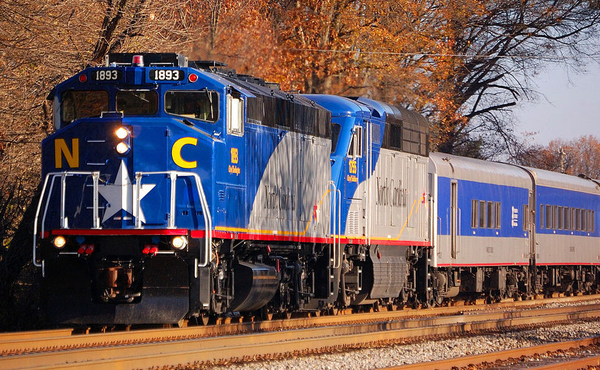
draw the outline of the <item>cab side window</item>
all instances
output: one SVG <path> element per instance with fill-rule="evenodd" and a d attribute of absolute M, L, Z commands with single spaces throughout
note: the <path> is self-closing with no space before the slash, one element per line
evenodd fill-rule
<path fill-rule="evenodd" d="M 243 99 L 239 95 L 235 96 L 230 93 L 227 97 L 227 128 L 228 134 L 239 136 L 243 136 L 244 130 L 244 121 L 243 117 L 244 109 Z"/>
<path fill-rule="evenodd" d="M 339 136 L 341 129 L 341 125 L 335 123 L 333 124 L 332 125 L 331 136 L 332 144 L 331 149 L 331 153 L 334 153 L 337 147 L 337 141 L 338 143 Z"/>
<path fill-rule="evenodd" d="M 363 143 L 362 139 L 363 135 L 363 130 L 361 126 L 354 126 L 353 132 L 348 152 L 348 157 L 356 158 L 357 157 L 362 157 L 363 151 Z"/>

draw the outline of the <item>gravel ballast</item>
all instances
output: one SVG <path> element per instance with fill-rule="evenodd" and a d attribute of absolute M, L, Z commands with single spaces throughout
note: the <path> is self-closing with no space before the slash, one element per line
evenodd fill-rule
<path fill-rule="evenodd" d="M 263 369 L 276 370 L 305 370 L 309 369 L 326 370 L 340 370 L 373 369 L 417 363 L 449 359 L 459 357 L 540 345 L 554 342 L 574 340 L 596 336 L 600 336 L 600 322 L 589 322 L 519 331 L 515 331 L 492 334 L 469 336 L 451 339 L 430 340 L 417 343 L 397 345 L 335 353 L 294 357 L 288 359 L 238 363 L 233 363 L 226 366 L 211 366 L 212 369 L 222 369 L 253 370 Z"/>

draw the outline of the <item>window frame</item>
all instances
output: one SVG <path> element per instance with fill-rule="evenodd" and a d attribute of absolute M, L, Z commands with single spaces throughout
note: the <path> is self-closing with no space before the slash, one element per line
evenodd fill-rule
<path fill-rule="evenodd" d="M 207 88 L 199 90 L 169 90 L 164 93 L 164 104 L 163 109 L 165 113 L 173 116 L 187 118 L 197 120 L 208 123 L 213 124 L 217 123 L 220 117 L 220 96 L 218 91 L 214 90 L 210 90 Z M 167 94 L 182 94 L 186 93 L 198 93 L 207 95 L 209 103 L 212 107 L 212 111 L 216 112 L 214 113 L 214 119 L 204 119 L 191 114 L 182 114 L 171 112 L 167 110 Z"/>
<path fill-rule="evenodd" d="M 60 103 L 54 105 L 58 105 L 60 112 L 58 116 L 58 125 L 56 121 L 55 124 L 56 130 L 66 126 L 79 119 L 86 118 L 97 117 L 101 116 L 102 112 L 106 112 L 110 111 L 110 106 L 111 100 L 110 95 L 108 90 L 98 89 L 84 89 L 80 90 L 72 89 L 64 91 L 60 94 Z M 65 103 L 68 102 L 69 97 L 73 94 L 81 94 L 84 93 L 93 93 L 104 94 L 103 98 L 105 105 L 101 108 L 106 110 L 100 110 L 97 115 L 75 115 L 73 119 L 69 120 L 65 120 L 65 112 L 66 110 Z M 76 111 L 77 102 L 72 102 L 73 110 Z M 87 103 L 82 105 L 88 106 L 91 104 Z M 81 102 L 78 104 L 82 104 Z"/>
<path fill-rule="evenodd" d="M 501 229 L 501 203 L 499 202 L 494 202 L 494 226 L 497 230 Z"/>
<path fill-rule="evenodd" d="M 115 111 L 122 112 L 123 116 L 151 116 L 156 115 L 159 109 L 159 98 L 158 94 L 156 90 L 146 89 L 122 89 L 116 91 L 114 98 L 115 104 Z M 125 109 L 121 110 L 119 108 L 119 96 L 123 93 L 135 93 L 138 92 L 150 93 L 156 100 L 154 107 L 155 108 L 152 112 L 146 113 L 134 113 L 136 114 L 126 113 Z M 145 98 L 140 98 L 143 99 Z"/>
<path fill-rule="evenodd" d="M 362 158 L 363 154 L 363 127 L 359 125 L 355 125 L 352 130 L 352 135 L 351 137 L 347 155 L 350 158 Z"/>
<path fill-rule="evenodd" d="M 487 212 L 486 221 L 486 229 L 490 229 L 494 228 L 494 202 L 490 201 L 486 201 L 486 214 Z"/>
<path fill-rule="evenodd" d="M 231 94 L 227 94 L 227 133 L 231 135 L 238 136 L 244 136 L 244 100 L 241 96 L 236 97 Z M 234 120 L 234 116 L 237 118 Z"/>
<path fill-rule="evenodd" d="M 475 229 L 478 228 L 478 217 L 479 201 L 475 199 L 472 199 L 471 206 L 471 228 Z"/>
<path fill-rule="evenodd" d="M 479 228 L 485 228 L 487 223 L 486 220 L 486 202 L 482 200 L 480 200 L 479 203 L 479 223 L 478 221 Z"/>

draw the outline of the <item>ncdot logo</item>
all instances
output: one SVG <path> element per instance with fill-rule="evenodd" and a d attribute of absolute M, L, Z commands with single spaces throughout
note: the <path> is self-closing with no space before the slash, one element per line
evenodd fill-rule
<path fill-rule="evenodd" d="M 67 163 L 70 168 L 79 168 L 79 139 L 74 137 L 71 141 L 71 147 L 70 149 L 65 139 L 57 139 L 54 141 L 55 147 L 55 168 L 59 169 L 63 167 L 63 157 Z"/>
<path fill-rule="evenodd" d="M 231 153 L 231 163 L 228 167 L 228 172 L 231 174 L 239 175 L 241 173 L 241 169 L 237 165 L 239 161 L 238 150 L 237 148 L 231 148 L 230 155 Z"/>
<path fill-rule="evenodd" d="M 191 169 L 197 167 L 197 161 L 190 161 L 183 158 L 182 153 L 183 148 L 187 145 L 197 146 L 198 140 L 197 138 L 189 137 L 183 137 L 185 138 L 178 139 L 173 145 L 171 152 L 172 158 L 175 164 L 182 168 Z M 230 164 L 228 167 L 228 171 L 229 173 L 237 176 L 241 173 L 241 169 L 238 165 L 239 161 L 239 152 L 237 148 L 231 148 L 230 153 Z"/>
<path fill-rule="evenodd" d="M 184 159 L 181 154 L 182 150 L 184 146 L 189 145 L 197 146 L 198 139 L 190 137 L 185 137 L 176 141 L 173 145 L 171 153 L 172 154 L 172 158 L 176 165 L 180 166 L 178 167 L 189 169 L 197 167 L 197 161 L 188 161 Z"/>

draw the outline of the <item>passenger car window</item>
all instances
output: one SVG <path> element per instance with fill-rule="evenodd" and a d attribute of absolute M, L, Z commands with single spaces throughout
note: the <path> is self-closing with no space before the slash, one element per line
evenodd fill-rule
<path fill-rule="evenodd" d="M 478 200 L 473 199 L 472 201 L 471 208 L 471 227 L 473 228 L 477 228 L 478 226 Z"/>

